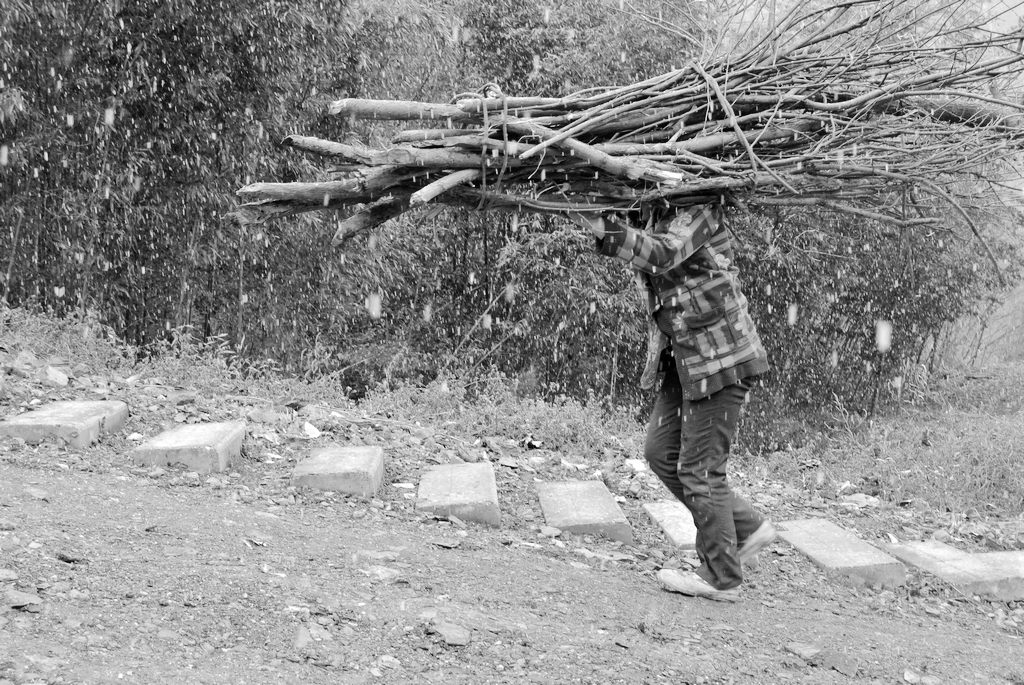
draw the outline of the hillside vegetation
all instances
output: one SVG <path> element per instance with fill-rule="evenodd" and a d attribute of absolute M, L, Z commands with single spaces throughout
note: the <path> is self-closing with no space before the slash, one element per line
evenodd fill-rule
<path fill-rule="evenodd" d="M 17 309 L 1 309 L 0 314 L 0 402 L 14 411 L 40 397 L 39 381 L 55 395 L 86 396 L 152 380 L 209 398 L 234 397 L 269 407 L 319 405 L 361 422 L 374 418 L 448 437 L 451 444 L 434 446 L 457 456 L 495 439 L 551 451 L 563 459 L 608 474 L 620 467 L 623 459 L 641 457 L 644 427 L 633 412 L 612 408 L 597 399 L 582 401 L 565 396 L 549 400 L 519 393 L 517 381 L 497 374 L 468 381 L 454 376 L 425 385 L 380 383 L 355 402 L 331 379 L 306 381 L 239 359 L 228 347 L 179 337 L 152 356 L 138 359 L 136 350 L 117 341 L 105 327 L 71 318 L 57 319 Z M 784 430 L 794 439 L 773 449 L 756 450 L 748 435 L 751 424 L 744 418 L 733 464 L 741 481 L 757 484 L 768 481 L 787 483 L 814 499 L 831 502 L 856 491 L 878 498 L 882 507 L 932 512 L 951 533 L 962 530 L 982 541 L 987 535 L 993 545 L 1024 549 L 1024 537 L 1005 536 L 983 522 L 993 520 L 1024 527 L 1024 475 L 1018 467 L 1024 455 L 1024 396 L 1020 392 L 1024 368 L 1019 362 L 965 372 L 948 373 L 915 390 L 885 414 L 868 419 L 833 403 L 808 423 L 789 417 Z M 50 368 L 61 370 L 55 381 L 47 376 Z"/>
<path fill-rule="evenodd" d="M 517 396 L 641 411 L 648 400 L 636 388 L 644 347 L 641 315 L 627 271 L 611 260 L 598 260 L 579 231 L 552 218 L 444 211 L 397 222 L 338 253 L 328 248 L 335 221 L 329 216 L 295 218 L 247 230 L 225 220 L 236 189 L 255 178 L 307 178 L 317 173 L 311 162 L 276 146 L 289 133 L 339 140 L 386 141 L 389 126 L 326 116 L 325 103 L 338 97 L 389 97 L 443 101 L 494 80 L 509 94 L 557 95 L 590 86 L 629 83 L 663 71 L 716 40 L 744 40 L 720 30 L 714 3 L 679 3 L 669 15 L 663 3 L 563 0 L 554 3 L 405 0 L 395 3 L 345 1 L 327 10 L 318 2 L 248 3 L 219 0 L 85 4 L 50 1 L 13 4 L 0 21 L 0 162 L 0 291 L 6 304 L 97 322 L 131 345 L 138 359 L 194 339 L 230 351 L 233 366 L 277 368 L 300 379 L 322 380 L 354 399 L 385 385 L 437 387 L 458 378 L 473 395 L 493 377 L 508 378 Z M 1003 290 L 980 244 L 955 226 L 938 233 L 903 231 L 849 215 L 782 207 L 768 213 L 736 213 L 732 219 L 747 296 L 775 367 L 754 398 L 747 424 L 749 444 L 767 450 L 806 443 L 790 425 L 829 404 L 861 415 L 924 391 L 948 347 L 952 323 L 974 314 L 985 320 Z M 1007 285 L 1017 278 L 1017 221 L 1011 208 L 970 207 L 1003 263 Z M 892 325 L 891 347 L 876 348 L 878 325 Z"/>

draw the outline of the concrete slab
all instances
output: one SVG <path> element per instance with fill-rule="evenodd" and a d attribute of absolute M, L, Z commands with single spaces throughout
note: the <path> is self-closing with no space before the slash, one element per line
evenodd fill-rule
<path fill-rule="evenodd" d="M 537 483 L 537 490 L 542 510 L 548 525 L 576 534 L 595 534 L 626 543 L 632 543 L 633 535 L 630 525 L 610 492 L 601 480 Z"/>
<path fill-rule="evenodd" d="M 193 471 L 204 473 L 225 471 L 232 461 L 238 458 L 246 430 L 246 423 L 239 421 L 198 424 L 183 424 L 155 436 L 132 451 L 132 457 L 135 462 L 143 465 L 160 466 L 181 464 Z"/>
<path fill-rule="evenodd" d="M 98 440 L 101 434 L 117 432 L 123 428 L 128 416 L 128 406 L 122 401 L 62 401 L 51 403 L 29 412 L 9 417 L 0 422 L 0 434 L 20 438 L 31 443 L 57 439 L 65 441 L 73 447 L 85 447 Z"/>
<path fill-rule="evenodd" d="M 643 508 L 650 517 L 661 529 L 672 544 L 682 549 L 695 549 L 697 530 L 690 512 L 679 500 L 663 500 L 663 501 L 643 503 Z"/>
<path fill-rule="evenodd" d="M 293 471 L 292 482 L 296 487 L 315 490 L 339 492 L 367 497 L 373 496 L 381 486 L 384 474 L 384 450 L 378 446 L 331 446 L 314 451 L 310 456 L 297 464 Z"/>
<path fill-rule="evenodd" d="M 423 476 L 419 484 L 417 510 L 440 516 L 454 516 L 462 520 L 500 527 L 500 514 L 493 466 L 488 462 L 463 464 L 444 464 L 431 467 Z"/>
<path fill-rule="evenodd" d="M 965 594 L 977 595 L 1001 601 L 1024 601 L 1024 551 L 1008 551 L 969 553 L 938 541 L 925 541 L 885 545 L 887 550 L 902 561 L 934 575 L 949 583 Z"/>
<path fill-rule="evenodd" d="M 898 560 L 829 521 L 824 519 L 806 519 L 778 523 L 779 535 L 831 575 L 846 579 L 856 585 L 867 585 L 877 587 L 892 587 L 901 585 L 906 579 L 906 569 Z"/>

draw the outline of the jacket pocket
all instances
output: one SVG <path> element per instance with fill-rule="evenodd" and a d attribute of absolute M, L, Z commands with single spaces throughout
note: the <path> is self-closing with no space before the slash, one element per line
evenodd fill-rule
<path fill-rule="evenodd" d="M 728 357 L 733 351 L 738 338 L 724 306 L 702 311 L 683 312 L 677 319 L 674 338 L 686 358 L 703 360 L 709 362 Z"/>
<path fill-rule="evenodd" d="M 704 311 L 687 311 L 683 313 L 682 320 L 688 329 L 696 329 L 705 328 L 720 321 L 725 315 L 725 306 L 720 306 Z"/>

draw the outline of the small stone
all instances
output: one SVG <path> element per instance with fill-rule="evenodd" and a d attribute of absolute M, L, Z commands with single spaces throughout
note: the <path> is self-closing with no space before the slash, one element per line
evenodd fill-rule
<path fill-rule="evenodd" d="M 295 651 L 301 651 L 311 644 L 312 640 L 312 637 L 308 629 L 304 626 L 300 626 L 296 631 L 293 641 L 292 646 Z"/>
<path fill-rule="evenodd" d="M 386 668 L 392 669 L 396 669 L 401 667 L 401 662 L 396 658 L 390 655 L 384 655 L 379 658 L 378 662 L 381 667 Z"/>
<path fill-rule="evenodd" d="M 482 448 L 473 448 L 461 447 L 458 453 L 459 457 L 466 463 L 476 463 L 488 460 L 486 451 Z"/>
<path fill-rule="evenodd" d="M 302 429 L 305 436 L 310 439 L 315 439 L 321 436 L 321 431 L 317 428 L 310 422 L 304 422 Z"/>
<path fill-rule="evenodd" d="M 14 522 L 8 519 L 0 519 L 0 531 L 12 531 L 16 529 Z"/>
<path fill-rule="evenodd" d="M 794 642 L 790 642 L 785 645 L 786 650 L 796 655 L 802 659 L 809 662 L 822 652 L 822 647 L 818 645 L 806 643 Z"/>
<path fill-rule="evenodd" d="M 540 534 L 545 537 L 554 538 L 560 536 L 562 532 L 561 529 L 551 526 L 542 526 L 540 529 Z"/>
<path fill-rule="evenodd" d="M 856 676 L 859 670 L 859 666 L 855 659 L 835 649 L 827 648 L 821 651 L 811 662 L 815 665 L 824 668 L 829 668 L 852 678 Z"/>
<path fill-rule="evenodd" d="M 469 644 L 471 640 L 471 631 L 463 626 L 453 623 L 441 621 L 442 622 L 435 622 L 432 626 L 433 632 L 437 633 L 447 645 L 454 646 L 465 646 Z"/>
<path fill-rule="evenodd" d="M 35 594 L 22 592 L 10 589 L 5 593 L 4 602 L 6 606 L 24 611 L 38 611 L 38 607 L 43 603 L 43 600 Z"/>
<path fill-rule="evenodd" d="M 378 565 L 374 565 L 362 570 L 363 573 L 380 582 L 390 582 L 395 580 L 400 576 L 400 572 L 394 569 L 387 567 Z"/>
<path fill-rule="evenodd" d="M 8 569 L 0 569 L 0 582 L 12 582 L 18 579 L 18 575 L 15 571 Z"/>
<path fill-rule="evenodd" d="M 51 385 L 58 387 L 64 387 L 68 385 L 70 381 L 69 377 L 62 369 L 52 366 L 47 366 L 45 369 L 45 380 Z"/>
<path fill-rule="evenodd" d="M 29 487 L 25 489 L 25 493 L 34 499 L 44 501 L 49 501 L 49 494 L 44 490 L 37 488 Z"/>
<path fill-rule="evenodd" d="M 624 463 L 626 469 L 636 474 L 642 473 L 651 471 L 646 461 L 641 459 L 631 458 L 625 460 Z"/>
<path fill-rule="evenodd" d="M 333 638 L 327 629 L 316 623 L 310 623 L 307 628 L 313 640 L 318 641 L 332 641 Z"/>
<path fill-rule="evenodd" d="M 862 493 L 853 493 L 855 494 L 845 495 L 841 498 L 841 502 L 845 505 L 855 508 L 877 508 L 880 504 L 879 498 Z"/>

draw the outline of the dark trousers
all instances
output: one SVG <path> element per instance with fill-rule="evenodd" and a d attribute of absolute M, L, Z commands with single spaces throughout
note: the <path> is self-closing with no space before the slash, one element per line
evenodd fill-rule
<path fill-rule="evenodd" d="M 738 546 L 761 525 L 763 519 L 746 500 L 733 493 L 727 482 L 727 459 L 735 434 L 741 408 L 750 386 L 743 382 L 728 386 L 706 398 L 685 401 L 675 366 L 669 368 L 652 413 L 646 437 L 645 456 L 652 470 L 667 487 L 691 512 L 697 529 L 696 550 L 702 565 L 695 571 L 716 589 L 730 589 L 742 583 L 742 570 L 737 555 Z"/>

